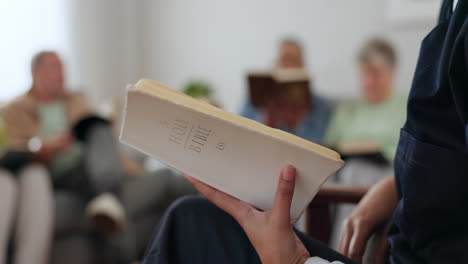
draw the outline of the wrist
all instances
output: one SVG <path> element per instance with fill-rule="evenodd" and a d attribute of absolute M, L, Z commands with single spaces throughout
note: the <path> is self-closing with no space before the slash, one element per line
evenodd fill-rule
<path fill-rule="evenodd" d="M 35 136 L 35 137 L 30 138 L 27 144 L 28 151 L 32 153 L 37 153 L 41 151 L 43 146 L 43 142 L 42 141 L 39 137 Z"/>
<path fill-rule="evenodd" d="M 309 258 L 308 256 L 302 255 L 300 256 L 299 256 L 290 263 L 292 264 L 305 264 Z"/>
<path fill-rule="evenodd" d="M 288 261 L 287 262 L 285 258 L 277 257 L 279 256 L 274 257 L 264 258 L 260 257 L 261 261 L 261 263 L 268 264 L 285 264 L 283 263 L 292 264 L 303 264 L 307 262 L 307 261 L 310 257 L 310 255 L 302 254 L 297 254 L 294 258 Z"/>

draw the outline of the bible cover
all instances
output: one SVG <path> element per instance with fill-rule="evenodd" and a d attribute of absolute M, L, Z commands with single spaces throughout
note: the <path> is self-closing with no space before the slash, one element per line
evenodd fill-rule
<path fill-rule="evenodd" d="M 248 92 L 250 99 L 250 103 L 255 107 L 260 108 L 264 107 L 269 103 L 274 103 L 278 106 L 286 106 L 284 107 L 303 105 L 311 106 L 311 101 L 312 95 L 310 89 L 310 81 L 306 72 L 301 69 L 283 69 L 266 72 L 252 72 L 247 75 L 248 87 L 249 87 Z"/>
<path fill-rule="evenodd" d="M 287 164 L 293 165 L 298 170 L 295 191 L 291 208 L 291 221 L 297 220 L 305 208 L 310 202 L 326 179 L 344 165 L 338 153 L 316 144 L 282 131 L 268 127 L 252 120 L 241 117 L 190 97 L 147 79 L 142 79 L 127 94 L 124 120 L 120 137 L 122 142 L 139 150 L 226 193 L 252 204 L 262 210 L 269 210 L 273 205 L 279 174 L 282 167 Z"/>

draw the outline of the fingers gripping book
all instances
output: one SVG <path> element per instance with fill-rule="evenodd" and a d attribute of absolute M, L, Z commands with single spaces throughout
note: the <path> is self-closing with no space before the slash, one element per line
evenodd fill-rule
<path fill-rule="evenodd" d="M 239 116 L 190 97 L 148 79 L 141 79 L 127 94 L 124 118 L 120 138 L 122 142 L 165 163 L 169 166 L 181 171 L 211 186 L 249 203 L 262 210 L 271 210 L 274 200 L 279 174 L 284 165 L 289 164 L 297 168 L 296 185 L 291 210 L 291 221 L 297 220 L 325 181 L 345 164 L 339 154 L 322 146 L 276 129 L 271 128 L 252 120 Z"/>

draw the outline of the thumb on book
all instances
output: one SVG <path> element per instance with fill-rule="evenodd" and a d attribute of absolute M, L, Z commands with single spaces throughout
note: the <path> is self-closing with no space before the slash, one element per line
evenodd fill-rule
<path fill-rule="evenodd" d="M 275 198 L 272 214 L 274 215 L 274 218 L 278 220 L 278 224 L 288 227 L 290 226 L 290 210 L 293 197 L 296 177 L 296 169 L 292 166 L 288 165 L 282 169 L 277 188 Z"/>

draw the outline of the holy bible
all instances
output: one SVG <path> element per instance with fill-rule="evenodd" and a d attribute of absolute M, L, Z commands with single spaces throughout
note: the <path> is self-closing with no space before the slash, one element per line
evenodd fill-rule
<path fill-rule="evenodd" d="M 148 79 L 142 79 L 131 89 L 127 91 L 126 104 L 120 139 L 124 143 L 165 163 L 169 166 L 188 174 L 211 186 L 249 203 L 262 210 L 270 210 L 273 204 L 280 171 L 283 166 L 289 164 L 297 168 L 297 178 L 291 210 L 291 221 L 296 221 L 310 202 L 326 179 L 344 165 L 339 154 L 331 150 L 293 135 L 258 123 L 197 100 Z"/>

